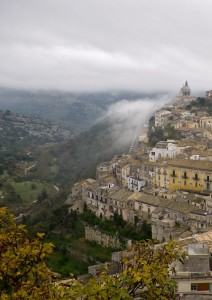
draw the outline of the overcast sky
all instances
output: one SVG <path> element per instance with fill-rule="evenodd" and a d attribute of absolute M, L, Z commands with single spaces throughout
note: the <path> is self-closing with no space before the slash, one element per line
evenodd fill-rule
<path fill-rule="evenodd" d="M 212 0 L 52 0 L 0 0 L 0 86 L 10 87 L 43 89 L 47 88 L 72 90 L 76 91 L 115 90 L 153 91 L 166 90 L 174 92 L 178 91 L 187 79 L 192 90 L 205 90 L 212 89 Z"/>

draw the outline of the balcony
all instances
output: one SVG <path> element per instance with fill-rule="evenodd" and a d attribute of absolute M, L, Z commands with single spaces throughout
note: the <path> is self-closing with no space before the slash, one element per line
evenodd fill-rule
<path fill-rule="evenodd" d="M 158 169 L 157 174 L 161 174 L 161 171 L 159 170 Z"/>
<path fill-rule="evenodd" d="M 187 175 L 183 175 L 182 178 L 184 179 L 188 179 L 188 176 Z"/>
<path fill-rule="evenodd" d="M 174 173 L 173 172 L 170 176 L 174 178 L 176 178 L 178 176 Z"/>
<path fill-rule="evenodd" d="M 195 177 L 192 178 L 193 180 L 198 181 L 200 180 L 200 178 L 195 176 Z"/>
<path fill-rule="evenodd" d="M 167 172 L 165 171 L 164 170 L 163 175 L 167 175 Z"/>
<path fill-rule="evenodd" d="M 212 182 L 212 178 L 208 178 L 204 179 L 204 181 L 208 182 Z"/>

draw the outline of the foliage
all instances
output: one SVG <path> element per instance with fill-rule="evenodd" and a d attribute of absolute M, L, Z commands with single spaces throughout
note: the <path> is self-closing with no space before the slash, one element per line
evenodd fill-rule
<path fill-rule="evenodd" d="M 157 127 L 150 131 L 149 138 L 149 142 L 150 146 L 155 146 L 155 144 L 159 141 L 164 141 L 168 139 L 179 139 L 179 135 L 177 131 L 174 127 L 170 126 L 165 126 L 165 128 Z"/>
<path fill-rule="evenodd" d="M 186 255 L 182 252 L 177 244 L 172 241 L 163 245 L 157 246 L 152 242 L 143 242 L 135 243 L 131 252 L 127 256 L 122 258 L 122 265 L 121 272 L 117 274 L 108 276 L 106 269 L 100 276 L 98 280 L 92 279 L 85 285 L 75 282 L 68 290 L 64 291 L 64 299 L 77 299 L 77 297 L 82 297 L 79 299 L 88 300 L 97 299 L 101 300 L 112 299 L 135 299 L 135 297 L 145 300 L 165 300 L 176 299 L 177 297 L 175 293 L 176 289 L 176 282 L 170 277 L 169 268 L 172 262 L 176 260 L 183 261 Z M 170 272 L 175 273 L 174 267 L 172 267 Z"/>
<path fill-rule="evenodd" d="M 51 285 L 49 284 L 51 279 L 51 273 L 45 264 L 47 257 L 52 251 L 53 245 L 50 243 L 43 243 L 42 240 L 43 234 L 38 233 L 36 238 L 30 239 L 26 228 L 22 225 L 17 225 L 14 221 L 14 216 L 10 214 L 6 208 L 0 208 L 0 298 L 3 299 L 53 299 L 54 292 Z"/>
<path fill-rule="evenodd" d="M 123 143 L 119 143 L 115 137 L 110 132 L 116 132 L 111 123 L 107 120 L 105 120 L 93 126 L 88 130 L 76 136 L 67 142 L 47 147 L 38 148 L 39 153 L 37 155 L 37 171 L 34 175 L 34 178 L 38 178 L 41 180 L 47 180 L 53 182 L 55 184 L 63 187 L 63 189 L 69 190 L 71 185 L 78 181 L 87 178 L 95 178 L 96 165 L 103 161 L 111 160 L 117 153 L 127 152 L 131 141 L 131 136 L 126 136 L 126 142 L 124 146 Z M 120 137 L 123 129 L 122 127 L 116 130 L 120 132 Z M 52 166 L 54 167 L 52 171 Z"/>
<path fill-rule="evenodd" d="M 122 216 L 115 212 L 113 220 L 99 219 L 94 213 L 90 211 L 85 211 L 84 213 L 79 215 L 79 217 L 87 223 L 92 226 L 97 226 L 100 231 L 104 232 L 111 235 L 118 234 L 119 238 L 126 238 L 134 240 L 138 240 L 149 239 L 151 238 L 151 227 L 149 224 L 143 223 L 137 228 L 131 224 L 130 224 L 125 221 L 124 221 Z"/>
<path fill-rule="evenodd" d="M 153 130 L 155 131 L 150 131 L 149 138 L 149 142 L 150 146 L 155 146 L 156 143 L 161 140 L 166 140 L 166 138 L 164 136 L 164 130 L 160 127 L 158 127 Z"/>
<path fill-rule="evenodd" d="M 30 239 L 27 231 L 23 225 L 17 225 L 14 221 L 14 216 L 10 214 L 6 208 L 0 208 L 0 298 L 4 300 L 11 299 L 65 299 L 77 299 L 77 298 L 90 300 L 95 299 L 103 300 L 110 299 L 133 299 L 136 297 L 147 300 L 165 300 L 176 299 L 175 291 L 176 285 L 174 281 L 169 274 L 169 268 L 172 262 L 176 260 L 182 261 L 185 257 L 185 255 L 176 243 L 172 241 L 163 245 L 156 245 L 152 241 L 148 242 L 144 241 L 134 244 L 133 249 L 124 256 L 120 265 L 120 273 L 113 275 L 108 275 L 107 269 L 102 273 L 98 279 L 91 279 L 86 284 L 82 284 L 78 281 L 72 278 L 70 287 L 63 287 L 58 281 L 58 285 L 51 284 L 52 274 L 45 264 L 47 257 L 52 251 L 52 243 L 42 243 L 43 234 L 38 233 L 36 238 Z M 175 272 L 174 266 L 170 271 Z"/>
<path fill-rule="evenodd" d="M 56 272 L 57 272 L 63 276 L 68 277 L 70 276 L 70 273 L 74 273 L 75 276 L 81 275 L 86 273 L 88 268 L 88 264 L 77 257 L 71 256 L 69 252 L 67 251 L 67 247 L 63 247 L 63 249 L 55 249 L 54 253 L 50 254 L 48 259 L 47 264 L 50 267 Z"/>
<path fill-rule="evenodd" d="M 193 101 L 189 104 L 188 104 L 186 108 L 189 110 L 195 111 L 197 109 L 202 109 L 208 112 L 210 116 L 211 114 L 212 116 L 212 103 L 211 99 L 207 99 L 203 97 L 199 97 Z"/>

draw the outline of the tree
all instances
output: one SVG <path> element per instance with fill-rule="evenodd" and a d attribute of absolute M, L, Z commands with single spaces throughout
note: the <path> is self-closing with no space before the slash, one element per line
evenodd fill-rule
<path fill-rule="evenodd" d="M 24 225 L 17 225 L 14 221 L 14 216 L 8 212 L 7 208 L 0 208 L 0 298 L 5 300 L 10 299 L 54 299 L 54 291 L 53 286 L 50 284 L 52 272 L 46 267 L 45 262 L 48 256 L 52 252 L 53 246 L 51 243 L 44 243 L 42 240 L 43 234 L 38 233 L 36 238 L 31 239 Z"/>
<path fill-rule="evenodd" d="M 132 250 L 128 255 L 129 256 L 122 259 L 122 267 L 120 273 L 112 276 L 107 275 L 107 271 L 101 274 L 98 280 L 92 279 L 85 285 L 73 283 L 69 290 L 64 291 L 64 295 L 65 299 L 77 299 L 77 297 L 82 297 L 79 299 L 88 300 L 97 299 L 101 300 L 112 299 L 117 300 L 126 299 L 134 299 L 136 298 L 146 300 L 169 300 L 177 298 L 176 291 L 176 284 L 169 274 L 169 268 L 172 262 L 176 260 L 183 261 L 186 255 L 180 250 L 179 245 L 172 241 L 163 245 L 156 245 L 152 242 L 147 242 L 143 241 L 135 244 Z M 175 273 L 174 267 L 172 267 L 170 272 Z"/>
<path fill-rule="evenodd" d="M 185 253 L 181 251 L 179 245 L 175 242 L 171 241 L 167 244 L 157 245 L 152 241 L 148 242 L 144 241 L 135 243 L 133 247 L 122 260 L 120 264 L 120 272 L 114 275 L 108 275 L 107 269 L 96 279 L 89 280 L 86 284 L 82 284 L 78 281 L 74 279 L 70 280 L 71 286 L 67 288 L 67 283 L 63 286 L 59 283 L 56 285 L 52 283 L 52 273 L 45 264 L 46 259 L 53 249 L 53 245 L 42 241 L 43 234 L 38 233 L 36 238 L 30 238 L 24 225 L 17 225 L 14 221 L 14 216 L 10 214 L 6 208 L 0 208 L 0 299 L 5 300 L 45 299 L 50 300 L 60 299 L 103 300 L 125 300 L 138 298 L 145 300 L 167 300 L 176 299 L 176 283 L 170 276 L 169 271 L 171 263 L 176 260 L 182 261 L 185 257 Z M 173 266 L 170 271 L 174 274 L 175 270 Z"/>

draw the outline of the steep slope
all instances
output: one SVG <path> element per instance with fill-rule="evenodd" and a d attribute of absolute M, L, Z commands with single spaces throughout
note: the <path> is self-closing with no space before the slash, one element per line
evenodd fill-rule
<path fill-rule="evenodd" d="M 93 127 L 77 136 L 71 140 L 65 143 L 56 145 L 48 148 L 43 148 L 39 154 L 39 161 L 37 166 L 38 172 L 36 176 L 40 177 L 43 181 L 47 179 L 54 182 L 57 185 L 68 188 L 75 182 L 84 178 L 93 177 L 95 176 L 96 165 L 101 162 L 110 160 L 114 155 L 126 152 L 129 150 L 129 146 L 132 138 L 129 136 L 124 139 L 119 139 L 119 136 L 123 135 L 123 128 L 119 126 L 115 126 L 107 120 L 105 120 L 100 123 L 93 126 Z M 112 132 L 116 131 L 115 136 Z"/>

